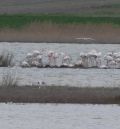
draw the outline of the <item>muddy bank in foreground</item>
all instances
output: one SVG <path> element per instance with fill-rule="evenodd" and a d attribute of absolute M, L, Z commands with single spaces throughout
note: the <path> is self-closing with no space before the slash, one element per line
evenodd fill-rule
<path fill-rule="evenodd" d="M 24 103 L 82 103 L 103 104 L 119 104 L 120 102 L 120 88 L 82 88 L 62 86 L 54 86 L 34 87 L 27 86 L 23 87 L 0 87 L 0 102 L 5 102 Z"/>
<path fill-rule="evenodd" d="M 8 28 L 0 29 L 0 41 L 3 42 L 43 42 L 63 43 L 109 43 L 107 44 L 114 43 L 120 43 L 120 28 L 118 25 L 117 27 L 110 24 L 101 24 L 97 25 L 91 24 L 75 24 L 69 25 L 71 24 L 64 25 L 64 24 L 62 25 L 46 23 L 31 23 L 31 25 L 26 26 L 20 29 L 16 29 Z"/>

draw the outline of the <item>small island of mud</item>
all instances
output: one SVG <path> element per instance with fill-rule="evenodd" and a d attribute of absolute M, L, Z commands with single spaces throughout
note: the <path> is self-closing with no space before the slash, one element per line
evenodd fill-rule
<path fill-rule="evenodd" d="M 87 87 L 81 88 L 77 87 L 59 86 L 40 86 L 42 87 L 34 86 L 24 86 L 20 87 L 16 86 L 17 87 L 0 87 L 0 102 L 4 102 L 23 103 L 66 103 L 91 104 L 119 104 L 120 102 L 120 88 L 116 88 L 92 87 L 94 88 Z"/>

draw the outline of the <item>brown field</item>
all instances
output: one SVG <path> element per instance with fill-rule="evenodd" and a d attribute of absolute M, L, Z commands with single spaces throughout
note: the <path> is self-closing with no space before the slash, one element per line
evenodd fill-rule
<path fill-rule="evenodd" d="M 120 43 L 120 27 L 116 27 L 111 25 L 87 25 L 60 25 L 45 24 L 40 24 L 34 23 L 29 26 L 27 26 L 19 30 L 15 29 L 0 29 L 0 41 L 21 42 L 61 42 L 68 43 L 66 42 L 73 43 Z M 88 15 L 89 16 L 104 16 L 119 17 L 120 15 L 120 0 L 0 0 L 0 14 L 14 14 L 31 13 L 38 14 L 42 13 L 49 14 L 54 13 L 67 14 L 71 14 L 84 16 Z M 89 40 L 75 39 L 77 38 L 91 38 L 95 40 Z"/>
<path fill-rule="evenodd" d="M 15 13 L 66 13 L 88 15 L 88 14 L 97 15 L 105 15 L 120 16 L 120 0 L 0 0 L 0 12 L 1 14 L 6 13 L 12 14 Z"/>
<path fill-rule="evenodd" d="M 46 23 L 32 23 L 31 25 L 23 27 L 24 28 L 18 29 L 11 29 L 13 28 L 1 29 L 0 32 L 0 41 L 19 42 L 50 42 L 69 43 L 120 43 L 120 27 L 112 26 L 114 25 L 104 24 L 95 25 L 93 24 L 81 24 L 77 25 L 73 24 L 72 25 L 66 24 L 68 25 L 62 25 Z M 78 38 L 92 38 L 92 40 L 76 39 Z"/>
<path fill-rule="evenodd" d="M 102 104 L 119 104 L 120 102 L 120 88 L 102 88 L 104 87 L 98 88 L 79 88 L 75 87 L 59 86 L 45 86 L 40 88 L 35 86 L 35 87 L 26 86 L 24 87 L 0 87 L 0 102 L 5 102 L 24 103 L 83 103 Z"/>

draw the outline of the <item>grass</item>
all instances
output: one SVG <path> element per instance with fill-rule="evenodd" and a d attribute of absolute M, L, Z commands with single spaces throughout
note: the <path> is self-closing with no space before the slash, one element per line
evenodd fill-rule
<path fill-rule="evenodd" d="M 9 71 L 8 73 L 3 75 L 2 78 L 2 80 L 0 86 L 4 87 L 8 87 L 6 88 L 11 87 L 16 87 L 18 84 L 18 80 L 16 76 L 17 75 L 13 75 L 15 74 Z"/>
<path fill-rule="evenodd" d="M 54 14 L 41 14 L 37 15 L 33 14 L 12 14 L 10 15 L 6 14 L 2 14 L 4 15 L 0 15 L 0 28 L 18 28 L 28 25 L 32 23 L 46 23 L 59 24 L 63 24 L 61 25 L 66 24 L 105 24 L 120 25 L 120 17 L 102 17 L 98 16 L 94 17 L 90 16 L 84 16 L 72 15 L 58 14 L 60 15 Z"/>
<path fill-rule="evenodd" d="M 8 52 L 2 52 L 0 55 L 0 67 L 7 67 L 15 65 L 14 64 L 13 59 L 14 57 L 12 53 Z"/>
<path fill-rule="evenodd" d="M 0 29 L 0 41 L 3 42 L 34 42 L 41 43 L 45 42 L 50 43 L 48 42 L 57 43 L 110 43 L 119 44 L 120 42 L 120 38 L 119 33 L 120 35 L 120 29 L 119 25 L 114 26 L 110 24 L 101 24 L 97 25 L 93 24 L 67 24 L 61 25 L 61 24 L 43 23 L 37 23 L 33 22 L 35 23 L 29 23 L 31 24 L 18 29 L 14 28 L 6 28 Z M 96 39 L 94 41 L 88 40 L 78 40 L 75 38 L 83 38 L 83 37 Z"/>
<path fill-rule="evenodd" d="M 119 37 L 120 29 L 120 17 L 107 17 L 95 16 L 89 15 L 91 16 L 76 15 L 68 14 L 70 15 L 60 14 L 2 14 L 4 15 L 0 15 L 0 41 L 3 42 L 35 42 L 42 43 L 40 42 L 67 43 L 114 43 L 119 44 L 120 42 L 120 35 Z M 90 41 L 75 40 L 77 39 L 75 38 L 83 38 L 81 37 L 86 37 L 95 39 L 94 42 Z"/>

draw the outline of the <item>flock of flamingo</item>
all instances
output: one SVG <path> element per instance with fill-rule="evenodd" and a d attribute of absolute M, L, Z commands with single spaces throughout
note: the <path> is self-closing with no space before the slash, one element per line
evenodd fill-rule
<path fill-rule="evenodd" d="M 41 51 L 35 50 L 31 53 L 27 53 L 26 57 L 25 57 L 24 61 L 21 62 L 20 66 L 23 67 L 30 67 L 49 68 L 101 68 L 105 69 L 110 68 L 120 68 L 120 52 L 109 52 L 104 55 L 100 52 L 95 51 L 97 50 L 92 50 L 86 53 L 82 52 L 79 53 L 78 59 L 74 62 L 73 61 L 71 56 L 66 54 L 66 53 L 61 52 L 59 53 L 51 50 L 49 51 Z M 47 60 L 46 62 L 42 61 L 44 60 L 45 57 Z"/>

